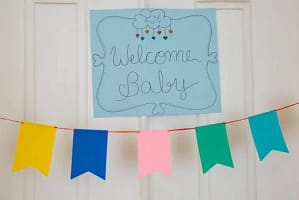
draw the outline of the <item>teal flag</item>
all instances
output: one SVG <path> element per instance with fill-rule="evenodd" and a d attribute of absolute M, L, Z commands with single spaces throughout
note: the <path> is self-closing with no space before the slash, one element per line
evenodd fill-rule
<path fill-rule="evenodd" d="M 260 160 L 262 160 L 273 150 L 275 150 L 288 153 L 288 149 L 283 136 L 279 123 L 278 117 L 276 111 L 270 111 L 268 112 L 249 117 L 249 123 L 252 135 L 258 155 Z"/>
<path fill-rule="evenodd" d="M 205 173 L 210 169 L 217 164 L 221 164 L 230 167 L 234 167 L 232 159 L 229 145 L 228 140 L 225 124 L 223 123 L 219 123 L 217 124 L 213 124 L 204 126 L 196 127 L 196 133 L 198 148 L 200 156 L 203 172 L 204 173 Z"/>

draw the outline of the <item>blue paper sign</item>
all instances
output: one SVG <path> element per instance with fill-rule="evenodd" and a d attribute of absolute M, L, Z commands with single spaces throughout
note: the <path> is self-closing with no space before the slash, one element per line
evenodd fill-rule
<path fill-rule="evenodd" d="M 94 117 L 119 116 L 164 115 L 221 112 L 221 104 L 217 42 L 216 19 L 216 9 L 121 9 L 119 10 L 90 10 L 91 55 L 92 59 L 92 77 L 94 112 Z"/>

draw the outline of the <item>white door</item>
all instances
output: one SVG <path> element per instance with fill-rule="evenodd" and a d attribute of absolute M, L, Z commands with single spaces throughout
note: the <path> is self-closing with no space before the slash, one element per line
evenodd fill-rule
<path fill-rule="evenodd" d="M 272 0 L 113 0 L 0 0 L 0 117 L 7 117 L 20 120 L 26 120 L 67 127 L 107 129 L 163 129 L 194 126 L 237 119 L 252 114 L 266 111 L 298 101 L 299 93 L 297 88 L 299 71 L 299 2 L 295 0 L 282 1 Z M 92 115 L 92 107 L 90 85 L 90 72 L 88 31 L 88 9 L 131 8 L 133 7 L 188 8 L 216 8 L 221 76 L 223 113 L 219 114 L 197 115 L 166 117 L 149 117 L 94 119 Z M 50 173 L 48 178 L 29 168 L 12 174 L 11 169 L 18 132 L 18 124 L 0 120 L 0 200 L 93 200 L 97 199 L 118 200 L 183 200 L 297 200 L 299 195 L 299 175 L 297 171 L 299 164 L 299 113 L 298 106 L 278 112 L 290 154 L 272 153 L 262 163 L 258 160 L 246 121 L 228 125 L 228 135 L 235 167 L 234 169 L 218 166 L 203 176 L 200 164 L 193 131 L 180 132 L 171 134 L 172 156 L 172 177 L 166 177 L 159 174 L 154 174 L 140 181 L 137 177 L 137 168 L 136 135 L 132 134 L 123 135 L 109 134 L 107 173 L 106 182 L 88 173 L 70 181 L 70 166 L 72 142 L 72 132 L 59 130 L 56 137 Z"/>

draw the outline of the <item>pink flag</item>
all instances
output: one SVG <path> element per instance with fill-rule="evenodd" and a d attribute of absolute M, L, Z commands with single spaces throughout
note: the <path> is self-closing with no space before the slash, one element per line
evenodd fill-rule
<path fill-rule="evenodd" d="M 171 175 L 171 169 L 170 146 L 170 133 L 166 130 L 156 130 L 152 131 L 141 131 L 138 135 L 138 175 L 140 179 L 154 171 L 158 171 L 163 174 L 169 176 Z"/>

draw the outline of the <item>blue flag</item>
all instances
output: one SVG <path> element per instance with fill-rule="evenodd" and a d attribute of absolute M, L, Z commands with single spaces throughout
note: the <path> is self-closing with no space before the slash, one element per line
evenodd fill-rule
<path fill-rule="evenodd" d="M 252 135 L 258 154 L 260 160 L 262 160 L 273 150 L 275 150 L 288 153 L 288 149 L 283 136 L 279 123 L 278 117 L 276 111 L 270 111 L 268 112 L 249 117 L 249 123 Z"/>
<path fill-rule="evenodd" d="M 105 180 L 106 176 L 106 165 L 107 149 L 108 131 L 104 130 L 93 130 L 75 129 L 73 139 L 72 160 L 71 175 L 71 179 L 76 177 L 87 172 L 90 172 L 99 177 Z"/>

